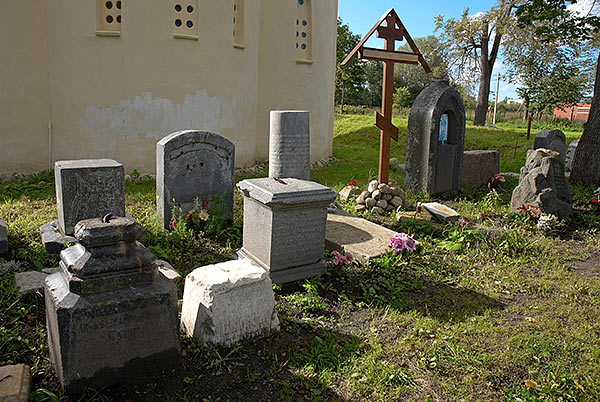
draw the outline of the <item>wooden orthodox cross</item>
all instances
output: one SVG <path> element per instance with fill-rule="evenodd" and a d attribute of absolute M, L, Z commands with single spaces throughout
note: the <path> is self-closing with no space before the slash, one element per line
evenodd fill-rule
<path fill-rule="evenodd" d="M 383 75 L 382 114 L 375 112 L 375 125 L 381 129 L 380 136 L 379 168 L 378 179 L 379 183 L 388 183 L 389 177 L 389 166 L 391 139 L 398 140 L 398 129 L 392 123 L 393 83 L 394 63 L 420 64 L 428 74 L 431 70 L 407 31 L 393 8 L 386 12 L 374 26 L 348 55 L 341 64 L 345 65 L 357 52 L 360 60 L 370 60 L 383 61 L 384 66 Z M 363 46 L 372 35 L 377 30 L 377 37 L 384 39 L 385 47 L 381 49 L 370 48 Z M 413 52 L 395 51 L 395 42 L 405 39 Z"/>

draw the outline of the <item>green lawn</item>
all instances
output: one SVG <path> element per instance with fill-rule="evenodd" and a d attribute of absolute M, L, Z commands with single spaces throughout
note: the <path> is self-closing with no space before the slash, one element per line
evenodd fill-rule
<path fill-rule="evenodd" d="M 423 244 L 419 253 L 397 257 L 390 254 L 368 264 L 343 267 L 330 265 L 326 276 L 274 289 L 282 331 L 266 339 L 243 342 L 228 348 L 203 347 L 184 337 L 181 364 L 161 377 L 132 385 L 88 391 L 80 400 L 181 401 L 273 400 L 416 401 L 600 401 L 600 217 L 584 210 L 593 189 L 573 186 L 577 214 L 561 223 L 555 232 L 546 234 L 535 229 L 535 223 L 520 215 L 508 213 L 510 194 L 517 181 L 512 179 L 498 193 L 480 189 L 444 197 L 443 202 L 458 210 L 470 223 L 466 229 L 450 224 L 441 227 L 414 221 L 398 223 L 387 217 L 371 218 L 395 230 L 409 233 Z M 158 256 L 171 262 L 183 276 L 200 265 L 226 260 L 240 246 L 241 198 L 236 194 L 234 223 L 223 231 L 209 235 L 181 230 L 170 233 L 160 232 L 156 218 L 154 180 L 146 179 L 126 182 L 126 209 L 147 229 L 142 242 Z M 19 300 L 11 286 L 12 274 L 0 276 L 0 364 L 27 363 L 33 368 L 32 400 L 78 400 L 61 394 L 48 357 L 43 298 L 37 294 Z M 10 258 L 23 263 L 22 271 L 55 266 L 57 258 L 46 253 L 38 242 L 38 227 L 56 215 L 51 174 L 43 173 L 16 183 L 0 184 L 0 216 L 9 221 Z M 352 179 L 363 185 L 377 174 L 378 133 L 369 116 L 337 116 L 333 152 L 340 162 L 311 172 L 312 179 L 339 189 Z M 503 171 L 518 171 L 527 147 L 522 130 L 508 127 L 497 129 L 467 127 L 466 149 L 501 149 Z M 403 136 L 392 147 L 392 155 L 403 161 L 407 120 L 397 120 Z M 402 177 L 394 173 L 391 178 L 401 183 Z M 579 135 L 568 132 L 569 140 Z"/>

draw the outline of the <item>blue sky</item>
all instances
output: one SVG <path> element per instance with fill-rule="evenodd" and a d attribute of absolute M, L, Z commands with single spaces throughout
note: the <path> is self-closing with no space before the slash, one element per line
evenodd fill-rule
<path fill-rule="evenodd" d="M 497 2 L 493 0 L 479 0 L 467 1 L 445 0 L 414 0 L 410 1 L 400 0 L 339 0 L 338 15 L 342 18 L 343 22 L 349 25 L 352 32 L 364 36 L 388 8 L 394 8 L 408 31 L 413 38 L 434 34 L 436 15 L 442 15 L 449 17 L 459 17 L 467 6 L 470 14 L 488 10 Z M 506 97 L 516 98 L 515 86 L 500 79 L 499 101 Z M 495 92 L 496 76 L 499 70 L 502 75 L 503 66 L 500 59 L 494 67 L 493 76 L 493 82 L 491 90 Z M 375 39 L 368 43 L 372 46 L 376 46 L 381 40 Z"/>

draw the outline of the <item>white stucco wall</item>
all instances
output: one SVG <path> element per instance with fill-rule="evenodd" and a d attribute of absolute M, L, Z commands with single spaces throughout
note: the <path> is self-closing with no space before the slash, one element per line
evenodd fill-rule
<path fill-rule="evenodd" d="M 174 131 L 185 129 L 199 129 L 219 132 L 236 145 L 236 166 L 244 166 L 268 155 L 268 126 L 270 109 L 305 109 L 311 111 L 312 159 L 321 159 L 331 152 L 337 0 L 313 0 L 313 65 L 297 64 L 294 46 L 294 9 L 297 0 L 245 0 L 244 49 L 233 46 L 232 28 L 233 0 L 198 0 L 198 40 L 173 38 L 173 2 L 169 0 L 123 0 L 121 36 L 96 36 L 96 0 L 22 0 L 0 2 L 0 107 L 0 173 L 28 172 L 49 168 L 55 160 L 89 158 L 112 158 L 124 163 L 127 171 L 154 172 L 156 141 Z"/>

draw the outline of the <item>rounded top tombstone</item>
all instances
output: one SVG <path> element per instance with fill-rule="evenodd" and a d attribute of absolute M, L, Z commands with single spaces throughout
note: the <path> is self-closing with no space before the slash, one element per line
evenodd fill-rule
<path fill-rule="evenodd" d="M 463 102 L 458 92 L 450 86 L 447 80 L 433 80 L 431 84 L 420 93 L 413 104 L 409 116 L 407 139 L 405 188 L 416 193 L 424 192 L 433 194 L 460 190 L 461 181 L 465 130 L 465 112 Z"/>

